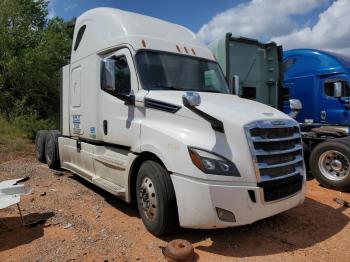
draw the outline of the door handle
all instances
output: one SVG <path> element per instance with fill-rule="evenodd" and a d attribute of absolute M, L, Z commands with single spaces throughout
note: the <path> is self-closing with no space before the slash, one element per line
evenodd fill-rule
<path fill-rule="evenodd" d="M 103 120 L 103 127 L 104 135 L 107 135 L 108 133 L 108 124 L 107 120 Z"/>

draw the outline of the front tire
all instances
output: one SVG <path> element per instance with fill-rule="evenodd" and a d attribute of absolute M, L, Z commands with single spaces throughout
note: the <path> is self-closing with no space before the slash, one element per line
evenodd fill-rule
<path fill-rule="evenodd" d="M 309 161 L 312 174 L 320 184 L 328 188 L 334 189 L 336 190 L 345 191 L 350 189 L 350 144 L 349 140 L 343 139 L 333 139 L 335 140 L 326 141 L 319 144 L 312 150 Z"/>
<path fill-rule="evenodd" d="M 175 230 L 178 228 L 178 214 L 175 193 L 170 176 L 164 167 L 155 161 L 147 160 L 141 166 L 138 173 L 136 184 L 137 204 L 140 215 L 145 226 L 153 235 L 160 236 Z"/>

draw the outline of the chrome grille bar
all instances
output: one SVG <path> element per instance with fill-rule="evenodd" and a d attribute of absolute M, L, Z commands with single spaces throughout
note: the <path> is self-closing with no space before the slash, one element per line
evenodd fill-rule
<path fill-rule="evenodd" d="M 245 130 L 252 155 L 258 182 L 281 179 L 287 177 L 302 174 L 304 166 L 300 131 L 297 123 L 293 120 L 262 120 L 245 125 Z"/>

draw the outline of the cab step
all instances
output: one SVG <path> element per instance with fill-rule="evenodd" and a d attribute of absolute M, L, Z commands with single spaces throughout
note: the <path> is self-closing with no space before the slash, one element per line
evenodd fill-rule
<path fill-rule="evenodd" d="M 122 198 L 125 197 L 125 192 L 126 192 L 125 188 L 118 186 L 107 180 L 102 178 L 96 178 L 92 180 L 93 183 L 111 193 L 112 194 Z"/>

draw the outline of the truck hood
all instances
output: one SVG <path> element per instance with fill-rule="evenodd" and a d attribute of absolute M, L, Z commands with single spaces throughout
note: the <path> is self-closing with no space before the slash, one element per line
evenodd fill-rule
<path fill-rule="evenodd" d="M 203 174 L 198 172 L 198 168 L 195 167 L 188 156 L 188 146 L 198 148 L 212 152 L 232 161 L 237 167 L 241 175 L 240 177 L 222 176 L 204 176 L 207 180 L 228 181 L 240 183 L 255 184 L 257 180 L 250 149 L 244 126 L 250 123 L 261 120 L 277 120 L 291 119 L 290 117 L 275 109 L 257 102 L 240 98 L 234 95 L 226 94 L 199 92 L 201 99 L 201 103 L 199 109 L 223 122 L 224 132 L 218 132 L 211 128 L 209 122 L 184 106 L 182 102 L 183 91 L 149 91 L 145 97 L 149 107 L 157 110 L 152 110 L 146 111 L 147 116 L 142 123 L 142 131 L 141 139 L 146 145 L 142 146 L 142 151 L 150 150 L 149 148 L 156 147 L 161 154 L 168 157 L 169 160 L 164 160 L 169 171 L 184 175 L 193 176 L 203 179 Z M 174 113 L 161 112 L 166 111 L 174 105 L 181 108 Z M 171 159 L 177 159 L 184 165 L 178 165 L 174 166 Z M 163 102 L 157 104 L 156 101 Z M 152 101 L 146 99 L 152 99 Z"/>
<path fill-rule="evenodd" d="M 233 123 L 237 126 L 243 126 L 254 121 L 265 119 L 290 119 L 290 117 L 280 111 L 261 103 L 246 99 L 241 98 L 235 95 L 217 93 L 199 92 L 201 99 L 201 104 L 197 108 L 225 123 Z M 179 115 L 197 120 L 202 119 L 191 111 L 183 106 L 182 99 L 183 91 L 150 91 L 146 97 L 152 99 L 160 101 L 174 105 L 181 106 L 181 109 L 176 113 Z"/>

